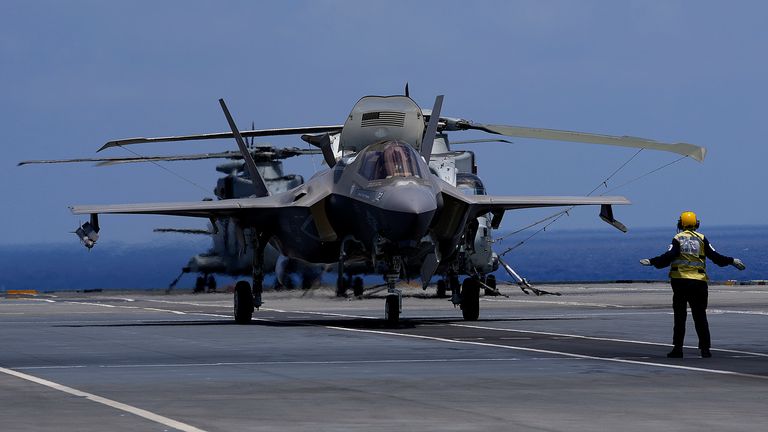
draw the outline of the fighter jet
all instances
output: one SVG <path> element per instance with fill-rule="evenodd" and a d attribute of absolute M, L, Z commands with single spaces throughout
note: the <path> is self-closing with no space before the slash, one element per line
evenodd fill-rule
<path fill-rule="evenodd" d="M 237 323 L 248 323 L 261 303 L 265 246 L 272 243 L 284 256 L 312 263 L 338 263 L 341 270 L 346 260 L 364 261 L 377 273 L 385 277 L 388 287 L 385 303 L 385 319 L 393 324 L 398 322 L 402 309 L 402 292 L 395 286 L 399 279 L 415 276 L 408 269 L 418 268 L 422 280 L 429 280 L 441 266 L 450 266 L 457 258 L 463 239 L 470 235 L 479 215 L 490 215 L 490 226 L 497 228 L 505 211 L 539 207 L 600 205 L 602 217 L 615 224 L 611 206 L 630 204 L 626 198 L 619 196 L 580 197 L 570 196 L 514 196 L 468 195 L 431 172 L 427 162 L 431 158 L 434 140 L 439 131 L 476 129 L 494 133 L 552 138 L 555 134 L 557 139 L 667 150 L 703 158 L 703 149 L 689 144 L 665 144 L 643 139 L 504 126 L 480 125 L 462 120 L 440 117 L 443 96 L 438 96 L 428 116 L 407 96 L 367 96 L 358 101 L 343 126 L 329 126 L 239 131 L 224 101 L 219 101 L 232 132 L 177 137 L 139 138 L 109 142 L 104 147 L 152 142 L 234 137 L 243 156 L 254 186 L 253 197 L 213 201 L 102 205 L 78 205 L 71 207 L 73 214 L 91 214 L 91 219 L 78 230 L 79 237 L 92 245 L 99 238 L 98 214 L 160 214 L 213 219 L 232 218 L 241 226 L 248 228 L 253 255 L 253 284 L 241 280 L 235 287 L 234 316 Z M 270 195 L 246 147 L 243 136 L 306 134 L 319 134 L 308 140 L 321 149 L 329 168 L 317 173 L 304 184 L 283 193 Z M 479 280 L 468 276 L 455 299 L 460 304 L 465 320 L 477 320 L 479 315 Z"/>

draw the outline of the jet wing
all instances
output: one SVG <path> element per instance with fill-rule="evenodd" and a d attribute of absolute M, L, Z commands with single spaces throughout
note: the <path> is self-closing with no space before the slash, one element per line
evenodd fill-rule
<path fill-rule="evenodd" d="M 601 218 L 625 232 L 626 228 L 614 220 L 610 206 L 631 204 L 629 200 L 621 196 L 505 196 L 479 195 L 466 195 L 446 183 L 442 187 L 444 205 L 446 210 L 437 225 L 436 230 L 442 238 L 450 238 L 463 230 L 463 223 L 490 212 L 493 216 L 491 223 L 492 228 L 497 229 L 506 210 L 548 207 L 568 207 L 584 205 L 601 205 Z"/>
<path fill-rule="evenodd" d="M 478 195 L 464 197 L 469 203 L 474 216 L 489 212 L 528 208 L 567 206 L 590 205 L 626 205 L 631 203 L 627 198 L 620 196 L 598 196 L 594 197 L 576 196 L 499 196 Z"/>
<path fill-rule="evenodd" d="M 69 207 L 73 214 L 149 214 L 183 216 L 209 218 L 232 216 L 251 210 L 261 210 L 275 208 L 275 203 L 268 201 L 275 201 L 261 198 L 245 198 L 228 200 L 189 202 L 171 202 L 103 205 L 77 205 Z"/>
<path fill-rule="evenodd" d="M 322 203 L 330 192 L 324 188 L 314 188 L 306 184 L 291 191 L 273 196 L 218 200 L 213 201 L 176 202 L 94 205 L 77 205 L 69 207 L 73 214 L 150 214 L 209 218 L 246 216 L 255 223 L 266 218 L 279 215 L 282 210 L 294 208 L 312 208 Z"/>

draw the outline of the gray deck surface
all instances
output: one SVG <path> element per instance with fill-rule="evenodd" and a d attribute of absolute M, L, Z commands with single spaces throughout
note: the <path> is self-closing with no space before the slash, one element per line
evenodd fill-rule
<path fill-rule="evenodd" d="M 154 430 L 255 431 L 480 431 L 497 430 L 526 431 L 707 430 L 756 431 L 768 428 L 768 286 L 711 286 L 709 315 L 714 358 L 699 359 L 696 336 L 690 317 L 684 360 L 667 360 L 672 323 L 670 288 L 661 284 L 571 285 L 544 287 L 563 296 L 525 296 L 515 287 L 501 287 L 509 297 L 482 297 L 480 321 L 465 322 L 447 299 L 431 298 L 419 289 L 407 288 L 401 325 L 390 329 L 382 322 L 384 303 L 382 296 L 350 301 L 333 297 L 330 290 L 271 292 L 252 325 L 235 325 L 231 318 L 231 294 L 167 294 L 147 292 L 62 293 L 0 298 L 0 419 L 2 431 L 150 431 Z"/>

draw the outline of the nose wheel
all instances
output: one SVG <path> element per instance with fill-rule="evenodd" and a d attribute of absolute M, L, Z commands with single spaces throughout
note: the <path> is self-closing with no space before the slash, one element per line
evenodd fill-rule
<path fill-rule="evenodd" d="M 385 278 L 388 289 L 385 304 L 385 319 L 388 325 L 392 326 L 398 324 L 402 307 L 402 291 L 396 288 L 396 283 L 399 279 L 401 266 L 399 259 L 395 259 L 389 268 L 390 272 L 384 276 Z"/>
<path fill-rule="evenodd" d="M 399 323 L 399 319 L 402 308 L 402 294 L 401 290 L 393 288 L 389 290 L 387 294 L 385 304 L 385 318 L 386 322 L 390 325 L 395 325 Z"/>

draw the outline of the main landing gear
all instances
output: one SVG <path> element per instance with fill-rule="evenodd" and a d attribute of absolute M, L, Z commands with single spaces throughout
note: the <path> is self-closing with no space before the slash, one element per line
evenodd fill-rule
<path fill-rule="evenodd" d="M 254 246 L 253 267 L 253 272 L 252 274 L 253 286 L 246 281 L 238 281 L 235 286 L 233 303 L 234 307 L 234 319 L 237 324 L 250 324 L 254 310 L 259 308 L 263 304 L 262 299 L 263 280 L 264 276 L 263 270 L 264 250 L 265 241 L 257 235 L 253 235 L 252 242 Z"/>
<path fill-rule="evenodd" d="M 236 324 L 246 324 L 250 323 L 255 308 L 253 295 L 250 284 L 246 281 L 238 281 L 235 287 L 234 296 L 234 316 Z"/>
<path fill-rule="evenodd" d="M 479 296 L 481 287 L 479 281 L 474 277 L 467 277 L 460 286 L 457 274 L 449 274 L 448 278 L 448 284 L 452 292 L 451 302 L 456 306 L 460 306 L 464 320 L 469 321 L 476 321 L 479 317 Z"/>
<path fill-rule="evenodd" d="M 479 317 L 479 301 L 480 285 L 477 279 L 473 277 L 468 277 L 463 281 L 461 292 L 461 307 L 463 318 L 467 321 L 476 321 Z"/>
<path fill-rule="evenodd" d="M 352 288 L 354 297 L 362 297 L 364 290 L 364 285 L 363 280 L 360 276 L 354 277 L 350 274 L 345 276 L 345 272 L 344 267 L 347 256 L 347 252 L 346 250 L 348 242 L 356 243 L 357 241 L 352 237 L 347 237 L 342 242 L 337 269 L 336 296 L 339 297 L 347 297 L 347 292 L 349 288 Z"/>

